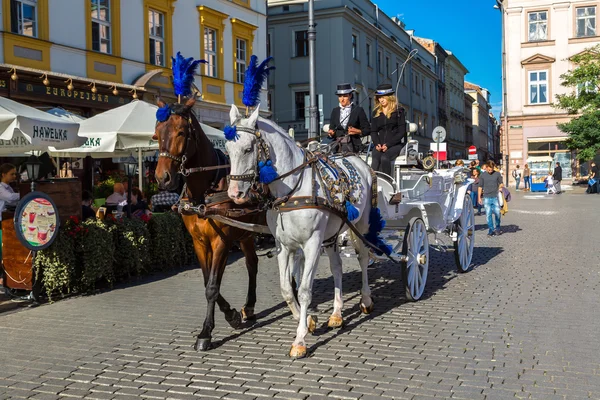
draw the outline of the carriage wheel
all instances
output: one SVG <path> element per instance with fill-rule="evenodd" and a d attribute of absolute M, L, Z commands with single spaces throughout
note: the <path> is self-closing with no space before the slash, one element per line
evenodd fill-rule
<path fill-rule="evenodd" d="M 427 229 L 422 219 L 415 217 L 410 220 L 407 226 L 404 237 L 402 249 L 402 253 L 406 260 L 402 262 L 402 271 L 405 284 L 407 300 L 416 301 L 420 299 L 424 291 L 428 274 L 429 256 L 429 246 Z"/>
<path fill-rule="evenodd" d="M 471 265 L 475 239 L 474 234 L 475 229 L 474 222 L 474 210 L 470 196 L 466 195 L 464 203 L 463 210 L 460 217 L 455 223 L 455 230 L 457 233 L 457 239 L 454 243 L 454 252 L 456 265 L 459 272 L 467 272 Z"/>

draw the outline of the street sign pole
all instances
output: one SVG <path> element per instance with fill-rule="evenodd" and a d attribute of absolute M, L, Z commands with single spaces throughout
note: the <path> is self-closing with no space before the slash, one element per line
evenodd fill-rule
<path fill-rule="evenodd" d="M 309 65 L 309 85 L 310 107 L 309 106 L 310 123 L 308 129 L 308 138 L 317 138 L 318 115 L 316 85 L 316 61 L 315 54 L 316 48 L 315 44 L 316 40 L 316 25 L 314 21 L 314 0 L 309 0 L 308 5 L 309 19 L 307 37 L 308 35 Z"/>
<path fill-rule="evenodd" d="M 439 169 L 439 153 L 440 141 L 438 140 L 436 140 L 437 144 L 437 150 L 436 165 L 436 169 Z"/>
<path fill-rule="evenodd" d="M 446 132 L 445 128 L 441 126 L 438 126 L 433 129 L 432 138 L 435 143 L 436 141 L 436 169 L 439 169 L 440 147 L 440 143 L 444 142 L 446 138 Z"/>

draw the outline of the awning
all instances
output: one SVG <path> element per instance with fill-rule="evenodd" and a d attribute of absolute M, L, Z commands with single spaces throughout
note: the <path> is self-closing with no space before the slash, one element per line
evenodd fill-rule
<path fill-rule="evenodd" d="M 564 141 L 568 138 L 564 137 L 550 137 L 546 138 L 538 138 L 528 139 L 526 140 L 530 143 L 551 142 L 555 142 Z"/>

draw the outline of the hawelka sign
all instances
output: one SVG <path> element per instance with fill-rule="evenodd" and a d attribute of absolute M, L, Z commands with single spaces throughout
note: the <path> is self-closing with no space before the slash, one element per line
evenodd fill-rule
<path fill-rule="evenodd" d="M 17 238 L 28 249 L 34 251 L 42 250 L 51 245 L 57 236 L 60 223 L 57 207 L 53 201 L 47 194 L 39 192 L 31 192 L 19 201 L 15 212 L 14 223 Z"/>

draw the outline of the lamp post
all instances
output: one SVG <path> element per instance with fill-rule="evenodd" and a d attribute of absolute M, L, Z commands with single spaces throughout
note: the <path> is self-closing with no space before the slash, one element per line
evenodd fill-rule
<path fill-rule="evenodd" d="M 505 28 L 505 15 L 504 0 L 496 0 L 496 4 L 494 8 L 499 10 L 501 14 L 501 34 L 502 36 L 501 41 L 502 63 L 502 94 L 503 98 L 502 105 L 502 115 L 503 135 L 504 137 L 502 141 L 505 143 L 504 147 L 506 163 L 505 175 L 506 182 L 506 186 L 508 186 L 509 180 L 509 131 L 507 115 L 507 96 L 506 73 L 506 51 Z"/>
<path fill-rule="evenodd" d="M 131 216 L 131 203 L 132 185 L 132 181 L 136 174 L 137 168 L 137 162 L 134 157 L 130 155 L 124 162 L 124 170 L 126 175 L 128 179 L 128 183 L 127 206 L 127 217 L 130 218 Z"/>
<path fill-rule="evenodd" d="M 31 192 L 35 191 L 36 185 L 35 187 L 35 183 L 39 178 L 40 168 L 42 164 L 35 155 L 31 155 L 26 162 L 26 166 L 27 172 L 28 177 L 31 182 Z"/>
<path fill-rule="evenodd" d="M 309 55 L 309 105 L 309 114 L 310 118 L 309 121 L 308 138 L 317 138 L 318 115 L 317 97 L 316 88 L 316 53 L 315 55 L 316 47 L 315 43 L 316 41 L 316 24 L 314 20 L 314 0 L 309 0 L 308 3 L 309 21 L 307 34 Z"/>

